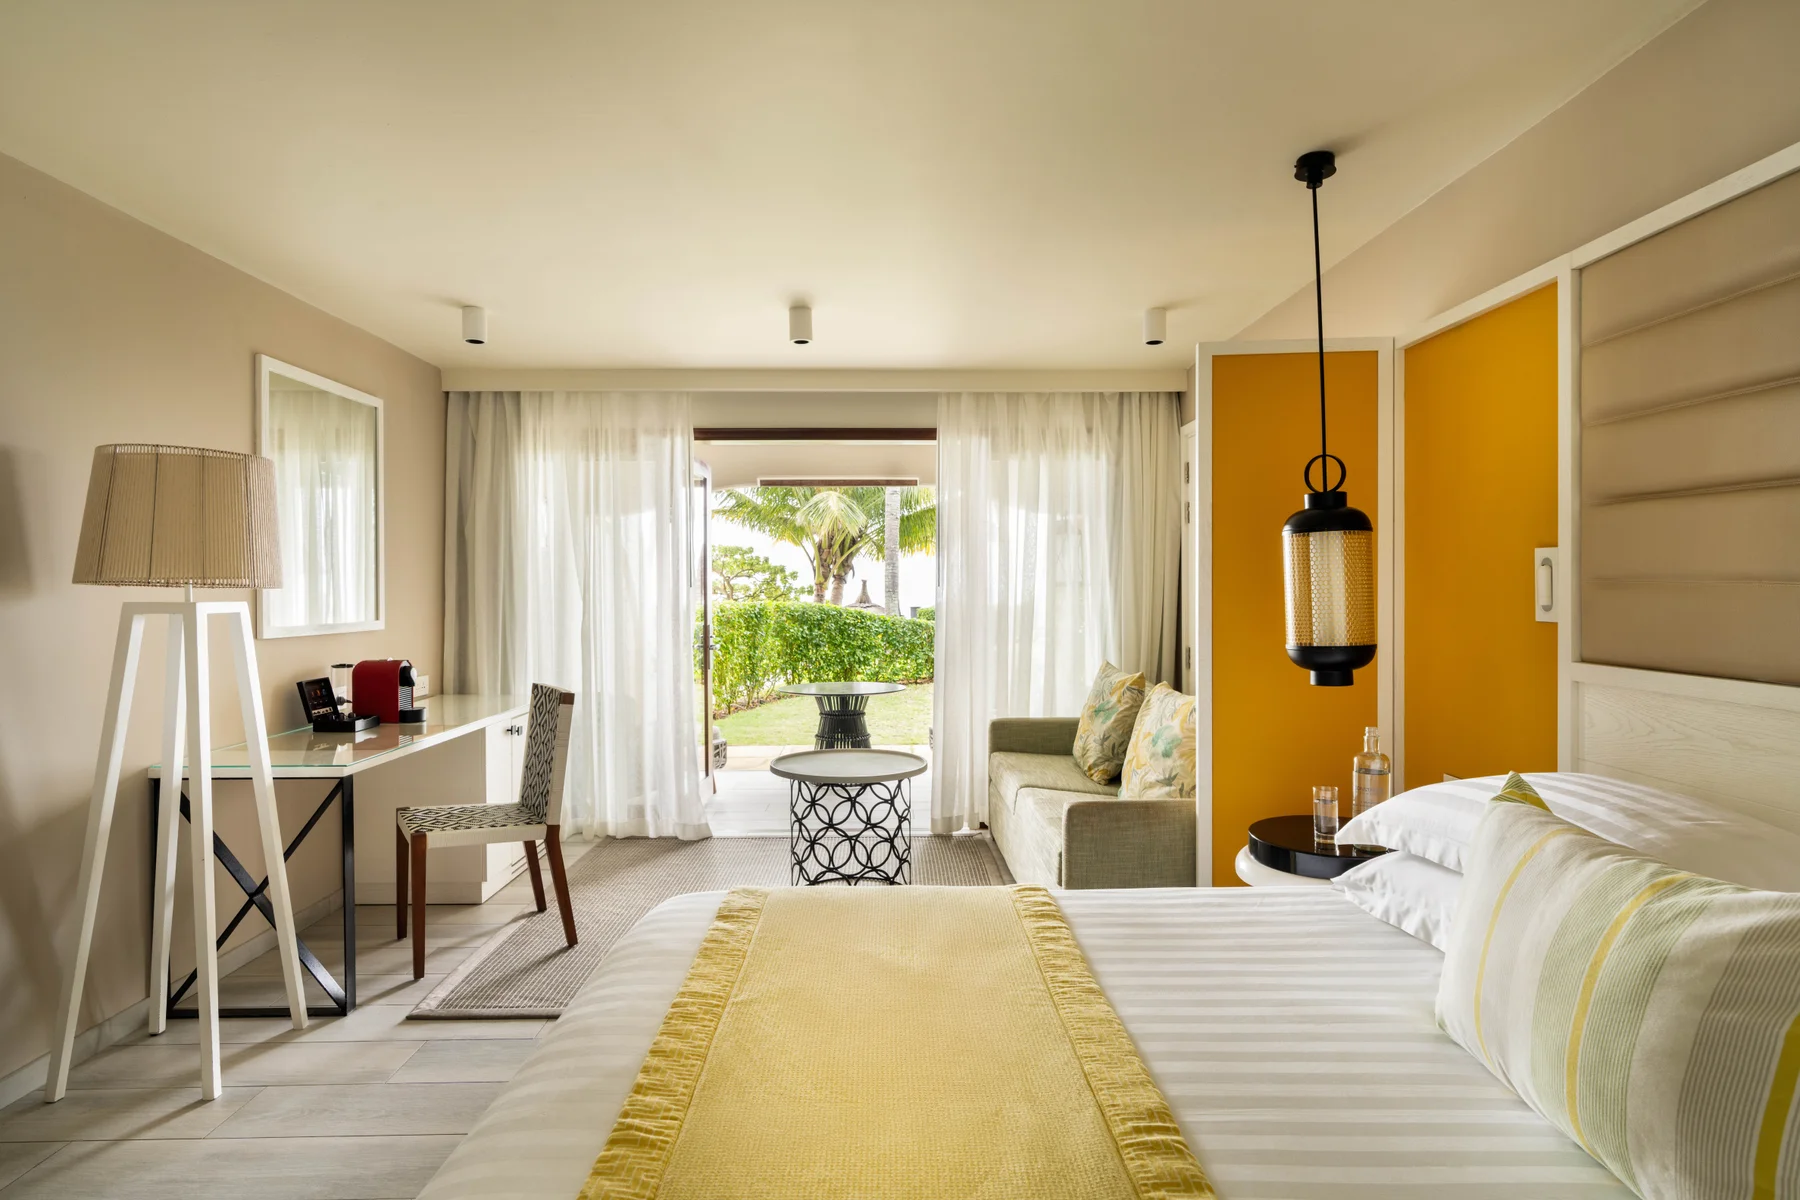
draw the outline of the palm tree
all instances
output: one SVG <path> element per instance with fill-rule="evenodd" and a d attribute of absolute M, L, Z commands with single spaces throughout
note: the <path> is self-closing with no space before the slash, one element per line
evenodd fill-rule
<path fill-rule="evenodd" d="M 726 492 L 714 515 L 798 548 L 805 554 L 814 573 L 814 601 L 825 602 L 829 586 L 831 604 L 842 604 L 844 587 L 859 555 L 886 557 L 891 540 L 899 553 L 929 552 L 935 547 L 936 521 L 934 496 L 930 488 L 899 488 L 897 536 L 889 539 L 886 516 L 886 488 L 870 486 L 841 488 L 759 487 Z"/>
<path fill-rule="evenodd" d="M 886 494 L 889 489 L 867 486 L 820 489 L 801 508 L 800 516 L 824 551 L 819 560 L 831 578 L 831 604 L 843 604 L 843 591 L 858 555 L 885 558 L 891 552 L 886 519 Z M 935 543 L 936 522 L 934 497 L 930 490 L 917 487 L 898 489 L 899 520 L 892 551 L 897 560 L 897 554 L 933 550 Z"/>
<path fill-rule="evenodd" d="M 805 555 L 813 572 L 815 603 L 824 600 L 825 576 L 821 568 L 821 557 L 807 526 L 800 517 L 800 511 L 816 488 L 759 487 L 725 490 L 714 515 L 739 526 L 762 533 L 775 541 L 796 546 Z"/>

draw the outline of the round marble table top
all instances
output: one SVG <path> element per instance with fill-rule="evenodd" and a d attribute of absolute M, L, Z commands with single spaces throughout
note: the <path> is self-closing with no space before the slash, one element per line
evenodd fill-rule
<path fill-rule="evenodd" d="M 769 770 L 775 775 L 792 780 L 818 784 L 862 785 L 910 778 L 924 772 L 929 766 L 921 756 L 902 751 L 873 749 L 826 749 L 791 753 L 777 757 L 770 763 Z"/>

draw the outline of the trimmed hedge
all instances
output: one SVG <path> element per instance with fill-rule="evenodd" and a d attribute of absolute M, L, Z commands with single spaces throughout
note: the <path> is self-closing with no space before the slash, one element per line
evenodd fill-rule
<path fill-rule="evenodd" d="M 918 608 L 915 615 L 917 620 L 930 621 L 935 621 L 935 606 L 923 606 Z"/>
<path fill-rule="evenodd" d="M 714 704 L 724 712 L 748 707 L 772 697 L 776 686 L 787 682 L 856 681 L 920 682 L 933 679 L 935 624 L 928 620 L 890 617 L 879 613 L 815 602 L 720 602 L 714 609 Z"/>

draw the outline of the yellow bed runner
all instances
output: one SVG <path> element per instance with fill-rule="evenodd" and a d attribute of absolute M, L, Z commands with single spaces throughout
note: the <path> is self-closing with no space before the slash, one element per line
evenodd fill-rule
<path fill-rule="evenodd" d="M 1209 1197 L 1215 1195 L 1047 890 L 1020 888 L 738 889 L 725 898 L 582 1193 L 581 1200 L 1016 1200 L 1026 1197 L 1115 1200 Z"/>

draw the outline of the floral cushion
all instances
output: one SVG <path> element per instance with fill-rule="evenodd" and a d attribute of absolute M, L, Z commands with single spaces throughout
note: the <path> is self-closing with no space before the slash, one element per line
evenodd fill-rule
<path fill-rule="evenodd" d="M 1196 730 L 1196 698 L 1173 690 L 1167 683 L 1158 683 L 1144 701 L 1133 732 L 1125 762 L 1120 794 L 1124 798 L 1190 798 L 1196 796 L 1197 735 Z"/>
<path fill-rule="evenodd" d="M 1098 783 L 1107 783 L 1117 778 L 1122 768 L 1134 725 L 1145 696 L 1146 680 L 1142 673 L 1127 673 L 1109 663 L 1103 663 L 1082 712 L 1073 751 L 1074 759 L 1088 777 Z"/>

